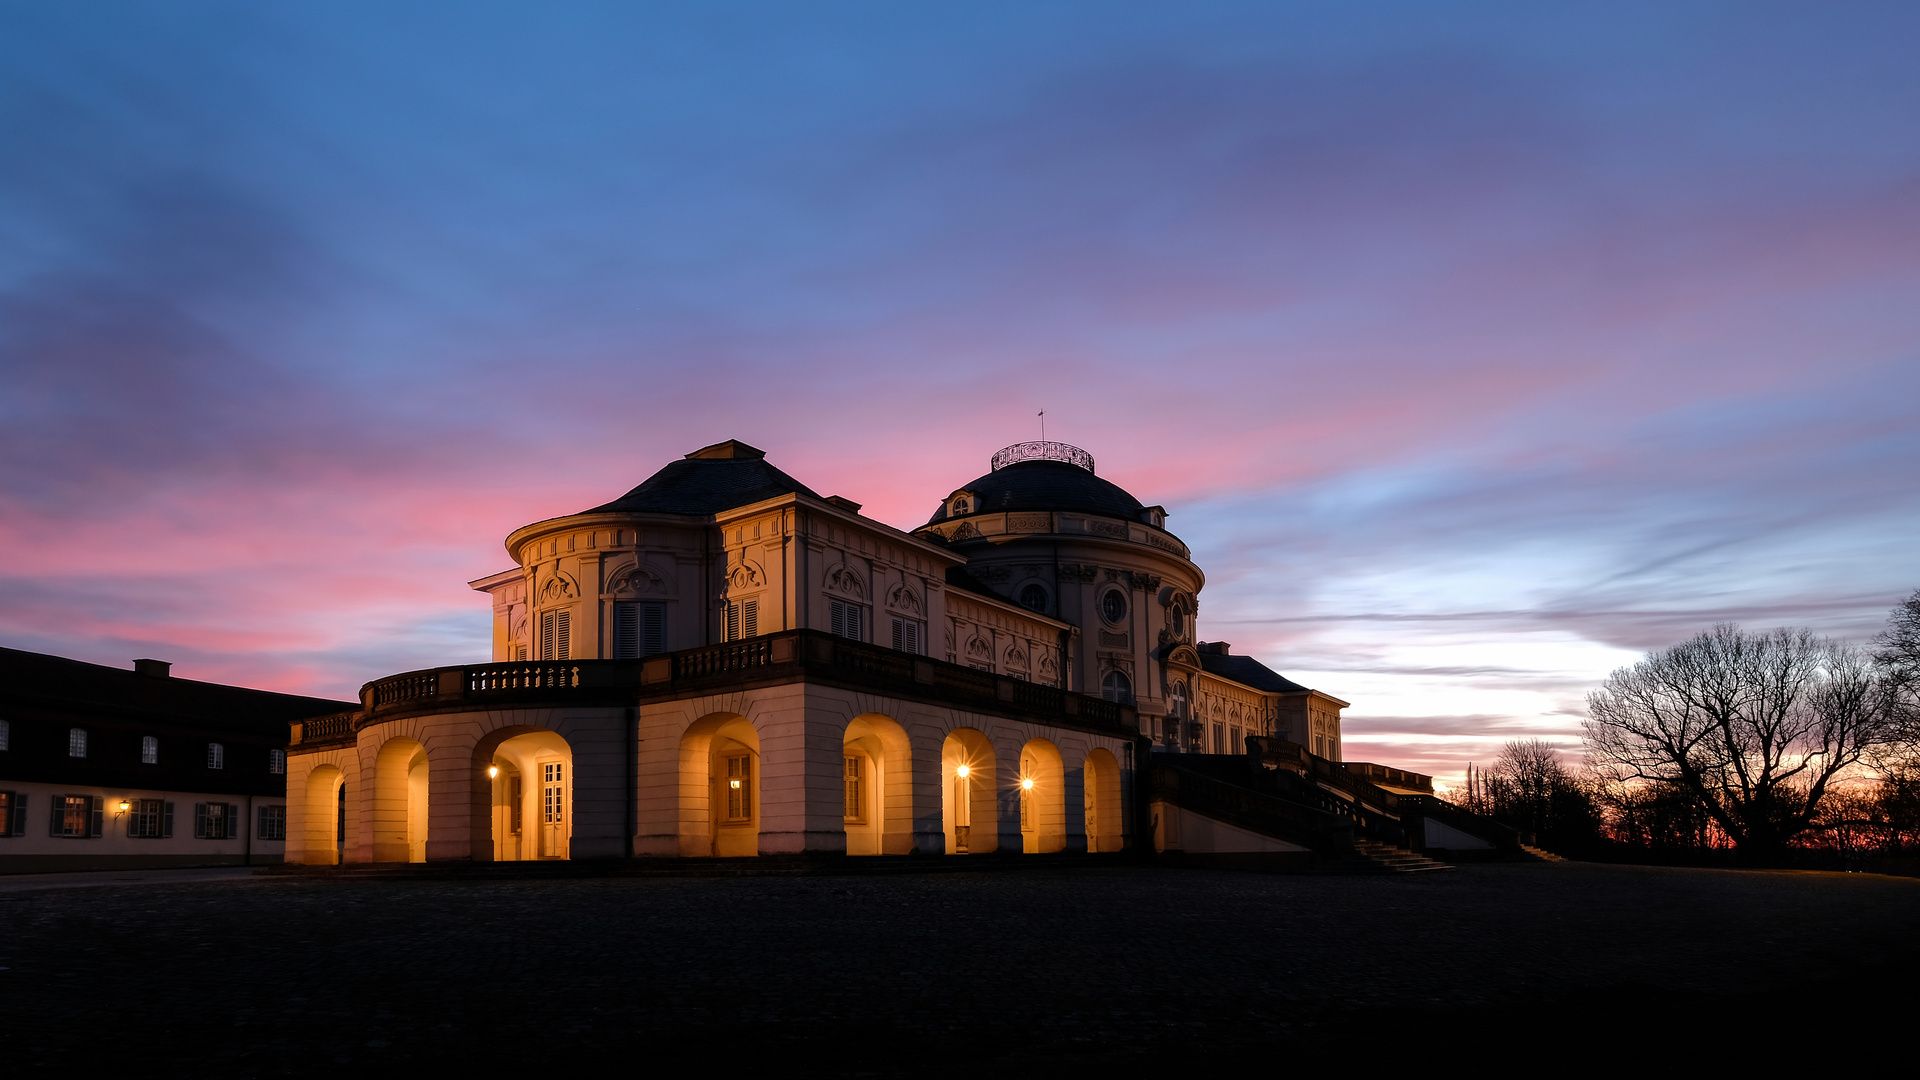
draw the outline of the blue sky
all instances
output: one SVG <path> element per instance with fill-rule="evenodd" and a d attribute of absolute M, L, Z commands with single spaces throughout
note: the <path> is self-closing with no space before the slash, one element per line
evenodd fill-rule
<path fill-rule="evenodd" d="M 1722 619 L 1867 637 L 1915 586 L 1920 415 L 1920 12 L 1908 5 L 62 5 L 0 8 L 0 531 L 11 553 L 0 643 L 111 663 L 160 654 L 188 675 L 339 695 L 388 672 L 484 655 L 486 604 L 462 583 L 505 564 L 498 540 L 518 524 L 604 501 L 686 450 L 730 436 L 753 442 L 804 481 L 908 527 L 1047 410 L 1050 434 L 1087 447 L 1107 477 L 1168 508 L 1209 574 L 1201 630 L 1349 701 L 1349 753 L 1452 774 L 1519 734 L 1575 748 L 1582 695 L 1611 668 Z"/>

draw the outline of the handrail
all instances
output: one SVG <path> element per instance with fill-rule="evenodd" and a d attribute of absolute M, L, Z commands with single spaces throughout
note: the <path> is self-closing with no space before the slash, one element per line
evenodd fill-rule
<path fill-rule="evenodd" d="M 643 660 L 520 661 L 437 668 L 402 673 L 367 683 L 362 689 L 363 708 L 348 720 L 332 720 L 329 732 L 343 724 L 363 725 L 397 709 L 457 707 L 462 704 L 581 695 L 597 701 L 698 689 L 704 684 L 761 674 L 783 678 L 787 673 L 847 680 L 855 685 L 932 696 L 958 705 L 1051 714 L 1070 726 L 1112 729 L 1117 734 L 1133 735 L 1131 709 L 1096 697 L 809 630 L 791 630 L 745 640 L 697 647 Z M 314 727 L 303 741 L 324 737 Z"/>

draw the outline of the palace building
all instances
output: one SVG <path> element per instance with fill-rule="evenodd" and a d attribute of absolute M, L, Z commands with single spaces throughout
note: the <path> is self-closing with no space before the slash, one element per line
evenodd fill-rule
<path fill-rule="evenodd" d="M 1365 825 L 1367 813 L 1326 800 L 1358 783 L 1388 785 L 1417 800 L 1425 778 L 1385 769 L 1366 782 L 1341 761 L 1341 699 L 1298 684 L 1198 633 L 1204 577 L 1166 515 L 1098 475 L 1088 453 L 1062 443 L 1021 443 L 994 454 L 989 472 L 941 496 L 926 524 L 905 532 L 862 515 L 859 502 L 814 492 L 746 444 L 730 440 L 686 454 L 619 498 L 572 515 L 528 524 L 505 538 L 511 568 L 470 583 L 493 602 L 492 661 L 404 673 L 366 684 L 358 708 L 294 723 L 287 774 L 287 860 L 302 863 L 744 856 L 787 853 L 867 855 L 1110 852 L 1148 844 L 1161 849 L 1306 853 L 1341 815 Z M 1155 786 L 1150 764 L 1261 761 L 1268 772 L 1322 777 L 1308 801 L 1254 805 L 1279 794 L 1224 798 L 1201 773 Z"/>

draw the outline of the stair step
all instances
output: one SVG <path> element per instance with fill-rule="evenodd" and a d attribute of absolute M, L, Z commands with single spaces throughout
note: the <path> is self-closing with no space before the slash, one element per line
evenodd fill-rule
<path fill-rule="evenodd" d="M 1520 844 L 1521 850 L 1536 860 L 1546 862 L 1566 862 L 1566 859 L 1544 849 L 1524 844 Z"/>

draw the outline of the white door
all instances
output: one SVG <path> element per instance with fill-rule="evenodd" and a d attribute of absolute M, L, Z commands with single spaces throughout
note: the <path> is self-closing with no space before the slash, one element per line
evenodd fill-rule
<path fill-rule="evenodd" d="M 542 765 L 542 784 L 540 854 L 541 858 L 566 858 L 566 803 L 564 765 L 559 762 L 549 762 Z"/>

